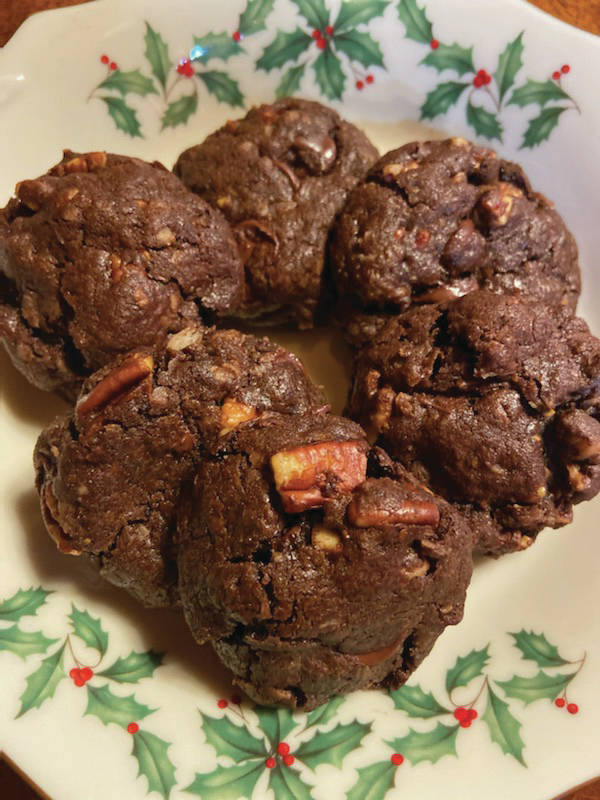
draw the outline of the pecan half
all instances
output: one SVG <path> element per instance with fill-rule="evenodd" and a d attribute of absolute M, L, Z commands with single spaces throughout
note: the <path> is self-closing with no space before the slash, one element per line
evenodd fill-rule
<path fill-rule="evenodd" d="M 146 377 L 152 373 L 154 364 L 152 356 L 147 354 L 135 354 L 125 360 L 104 378 L 85 395 L 79 400 L 76 406 L 76 413 L 81 416 L 101 409 L 131 389 Z"/>

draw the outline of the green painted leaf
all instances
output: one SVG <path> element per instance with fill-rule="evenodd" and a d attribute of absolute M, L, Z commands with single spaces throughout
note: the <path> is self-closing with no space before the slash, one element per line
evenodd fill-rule
<path fill-rule="evenodd" d="M 389 758 L 385 761 L 381 762 L 377 762 L 366 767 L 358 770 L 358 781 L 347 791 L 346 800 L 383 800 L 389 790 L 393 788 L 396 772 L 396 767 Z"/>
<path fill-rule="evenodd" d="M 491 687 L 488 687 L 488 703 L 482 718 L 488 726 L 492 740 L 497 743 L 505 754 L 510 754 L 524 766 L 526 766 L 522 753 L 524 746 L 519 731 L 522 726 L 509 710 L 509 706 L 495 694 Z"/>
<path fill-rule="evenodd" d="M 482 674 L 484 668 L 487 664 L 489 659 L 489 645 L 481 650 L 473 650 L 465 656 L 459 656 L 455 664 L 451 669 L 447 671 L 446 680 L 446 689 L 449 694 L 458 687 L 465 686 L 476 677 Z"/>
<path fill-rule="evenodd" d="M 535 677 L 523 677 L 515 675 L 508 681 L 495 681 L 503 689 L 508 696 L 522 700 L 526 706 L 536 700 L 543 699 L 554 700 L 572 680 L 576 673 L 566 673 L 551 675 L 540 670 Z"/>
<path fill-rule="evenodd" d="M 335 34 L 353 28 L 362 23 L 366 23 L 372 19 L 383 14 L 388 4 L 388 0 L 345 0 L 341 5 L 340 11 L 333 25 Z"/>
<path fill-rule="evenodd" d="M 245 10 L 240 15 L 238 27 L 239 32 L 244 36 L 260 32 L 266 28 L 265 22 L 268 15 L 272 10 L 274 5 L 274 0 L 248 0 Z"/>
<path fill-rule="evenodd" d="M 219 765 L 216 769 L 209 773 L 197 773 L 193 782 L 183 790 L 186 792 L 198 795 L 204 800 L 237 800 L 241 797 L 246 798 L 251 798 L 255 787 L 265 768 L 263 757 L 259 760 L 253 759 L 241 764 L 225 767 Z"/>
<path fill-rule="evenodd" d="M 150 65 L 151 71 L 165 90 L 168 76 L 173 66 L 168 53 L 168 47 L 161 35 L 152 28 L 148 22 L 146 22 L 145 44 L 146 43 L 145 55 Z"/>
<path fill-rule="evenodd" d="M 406 29 L 406 37 L 421 43 L 429 44 L 433 38 L 432 25 L 426 15 L 426 9 L 418 6 L 416 0 L 400 0 L 397 7 L 398 14 Z"/>
<path fill-rule="evenodd" d="M 298 91 L 305 69 L 305 64 L 300 64 L 302 65 L 292 67 L 285 72 L 279 85 L 276 90 L 276 97 L 279 98 L 293 95 L 294 93 Z"/>
<path fill-rule="evenodd" d="M 433 730 L 424 732 L 412 730 L 404 737 L 396 739 L 392 742 L 387 742 L 396 752 L 401 754 L 413 765 L 423 761 L 429 761 L 435 763 L 446 754 L 456 756 L 456 737 L 459 729 L 458 725 L 450 727 L 438 722 Z"/>
<path fill-rule="evenodd" d="M 237 106 L 244 107 L 244 99 L 237 82 L 228 76 L 226 73 L 218 71 L 197 72 L 197 77 L 203 81 L 208 91 L 220 101 L 228 104 L 233 107 Z"/>
<path fill-rule="evenodd" d="M 569 95 L 559 86 L 557 82 L 550 80 L 538 82 L 528 79 L 524 85 L 514 90 L 508 103 L 524 107 L 530 104 L 538 104 L 543 107 L 546 103 L 556 100 L 568 99 Z"/>
<path fill-rule="evenodd" d="M 382 51 L 378 43 L 373 39 L 369 33 L 357 31 L 347 31 L 349 32 L 334 36 L 334 44 L 337 49 L 343 52 L 353 61 L 359 62 L 366 67 L 373 65 L 384 67 Z"/>
<path fill-rule="evenodd" d="M 521 56 L 524 48 L 522 42 L 523 30 L 512 42 L 508 43 L 505 49 L 499 56 L 498 63 L 494 76 L 499 92 L 499 98 L 501 102 L 508 91 L 512 86 L 516 75 L 522 66 L 523 62 Z"/>
<path fill-rule="evenodd" d="M 339 59 L 333 52 L 331 48 L 327 46 L 321 53 L 315 61 L 313 67 L 317 83 L 322 94 L 329 99 L 340 99 L 343 93 L 346 79 L 341 67 Z"/>
<path fill-rule="evenodd" d="M 40 631 L 28 632 L 21 630 L 16 623 L 7 628 L 0 629 L 0 651 L 8 651 L 13 653 L 25 660 L 29 655 L 46 652 L 48 648 L 59 640 L 45 637 Z"/>
<path fill-rule="evenodd" d="M 164 657 L 164 653 L 156 652 L 150 649 L 149 651 L 139 652 L 132 651 L 126 658 L 119 658 L 108 668 L 95 674 L 109 678 L 120 683 L 136 683 L 141 679 L 147 677 L 151 677 L 157 667 L 161 665 Z"/>
<path fill-rule="evenodd" d="M 239 43 L 232 38 L 231 34 L 226 32 L 218 33 L 210 32 L 201 37 L 194 36 L 194 46 L 200 47 L 203 52 L 201 53 L 196 50 L 197 54 L 193 61 L 205 64 L 212 58 L 218 58 L 223 60 L 227 60 L 231 57 L 243 52 L 243 50 Z"/>
<path fill-rule="evenodd" d="M 313 770 L 320 764 L 325 763 L 341 768 L 346 755 L 357 748 L 362 740 L 370 731 L 372 725 L 355 722 L 344 725 L 340 724 L 327 732 L 319 732 L 307 742 L 302 743 L 294 752 L 295 756 Z"/>
<path fill-rule="evenodd" d="M 133 137 L 137 136 L 141 137 L 141 127 L 135 110 L 126 104 L 123 98 L 107 96 L 102 96 L 98 98 L 104 101 L 108 109 L 110 115 L 118 128 Z"/>
<path fill-rule="evenodd" d="M 46 599 L 52 592 L 43 589 L 40 585 L 38 588 L 20 589 L 13 595 L 0 603 L 0 620 L 5 621 L 17 621 L 22 617 L 35 615 L 40 607 L 45 603 Z"/>
<path fill-rule="evenodd" d="M 465 48 L 456 43 L 451 45 L 445 45 L 440 43 L 437 49 L 431 51 L 420 63 L 429 65 L 440 72 L 446 69 L 454 70 L 461 76 L 467 73 L 475 72 L 475 67 L 473 61 L 473 47 Z"/>
<path fill-rule="evenodd" d="M 424 104 L 421 109 L 421 119 L 432 119 L 437 116 L 447 112 L 450 107 L 456 103 L 469 84 L 465 83 L 451 81 L 440 84 L 433 90 L 428 93 Z"/>
<path fill-rule="evenodd" d="M 54 694 L 58 685 L 66 676 L 64 669 L 64 653 L 66 642 L 54 653 L 42 660 L 40 667 L 27 677 L 25 690 L 20 698 L 21 706 L 16 718 L 21 716 L 32 708 L 39 708 L 45 700 L 51 698 Z"/>
<path fill-rule="evenodd" d="M 269 786 L 273 791 L 275 800 L 310 800 L 312 796 L 310 787 L 301 780 L 297 770 L 292 767 L 287 767 L 278 762 L 276 767 L 269 770 Z"/>
<path fill-rule="evenodd" d="M 69 617 L 73 626 L 73 632 L 77 636 L 88 646 L 97 650 L 103 656 L 108 648 L 108 635 L 103 629 L 99 618 L 94 618 L 86 611 L 81 611 L 72 603 L 72 611 Z"/>
<path fill-rule="evenodd" d="M 405 685 L 397 690 L 390 692 L 390 696 L 393 700 L 396 708 L 404 711 L 412 717 L 427 718 L 438 716 L 444 714 L 451 713 L 450 710 L 439 704 L 432 693 L 425 693 L 420 686 L 411 686 Z"/>
<path fill-rule="evenodd" d="M 324 0 L 292 0 L 301 14 L 312 28 L 323 31 L 328 24 L 329 20 L 329 13 L 326 8 Z"/>
<path fill-rule="evenodd" d="M 99 688 L 86 684 L 88 702 L 84 715 L 94 715 L 105 725 L 112 723 L 126 728 L 129 723 L 138 721 L 153 713 L 157 710 L 141 704 L 136 700 L 134 695 L 129 695 L 125 697 L 114 695 L 107 684 Z"/>
<path fill-rule="evenodd" d="M 274 747 L 280 742 L 284 741 L 286 736 L 298 724 L 290 710 L 285 708 L 281 708 L 277 709 L 258 706 L 253 709 L 258 716 L 260 729 L 265 733 L 270 744 Z"/>
<path fill-rule="evenodd" d="M 558 123 L 560 116 L 568 108 L 563 106 L 553 106 L 544 108 L 538 116 L 529 121 L 529 124 L 524 136 L 521 148 L 528 147 L 533 147 L 548 139 L 551 133 Z"/>
<path fill-rule="evenodd" d="M 497 139 L 502 141 L 502 137 L 503 129 L 496 115 L 486 110 L 480 106 L 475 106 L 470 101 L 467 105 L 467 121 L 473 127 L 477 134 L 481 135 L 489 139 Z"/>
<path fill-rule="evenodd" d="M 312 41 L 311 37 L 300 28 L 296 28 L 296 30 L 289 32 L 279 30 L 276 35 L 274 40 L 266 47 L 262 55 L 256 62 L 257 67 L 266 71 L 282 66 L 289 61 L 296 61 L 300 54 L 304 52 L 307 47 Z"/>
<path fill-rule="evenodd" d="M 127 93 L 132 93 L 144 96 L 151 93 L 158 94 L 152 79 L 142 74 L 139 69 L 126 72 L 119 70 L 111 72 L 107 78 L 100 84 L 99 88 L 114 89 L 121 93 L 124 97 Z"/>
<path fill-rule="evenodd" d="M 549 643 L 544 634 L 537 634 L 532 631 L 525 631 L 523 628 L 520 632 L 510 634 L 515 641 L 515 645 L 522 652 L 524 659 L 535 661 L 541 667 L 545 667 L 561 666 L 570 663 L 561 657 L 556 646 Z"/>
<path fill-rule="evenodd" d="M 205 734 L 207 742 L 214 747 L 218 756 L 229 756 L 236 762 L 248 758 L 267 755 L 263 741 L 253 736 L 245 725 L 241 726 L 235 724 L 226 716 L 215 718 L 200 713 L 202 728 Z"/>
<path fill-rule="evenodd" d="M 316 726 L 324 726 L 337 716 L 338 709 L 345 701 L 345 697 L 333 697 L 328 703 L 326 703 L 320 706 L 308 714 L 307 717 L 306 728 Z"/>
<path fill-rule="evenodd" d="M 192 94 L 187 94 L 182 96 L 168 105 L 161 118 L 161 131 L 167 127 L 175 127 L 181 124 L 185 124 L 191 115 L 196 111 L 198 103 L 198 96 L 196 91 Z"/>
<path fill-rule="evenodd" d="M 132 754 L 138 762 L 138 776 L 146 776 L 148 783 L 148 792 L 157 792 L 164 798 L 168 798 L 176 783 L 175 774 L 175 768 L 168 755 L 169 743 L 149 732 L 140 730 L 133 737 L 133 747 Z"/>

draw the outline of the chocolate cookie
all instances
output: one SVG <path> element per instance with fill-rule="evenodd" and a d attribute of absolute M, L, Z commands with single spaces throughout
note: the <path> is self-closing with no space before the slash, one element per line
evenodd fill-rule
<path fill-rule="evenodd" d="M 302 328 L 310 327 L 323 293 L 322 276 L 327 238 L 334 218 L 343 205 L 348 193 L 365 175 L 378 153 L 359 129 L 340 118 L 335 111 L 319 104 L 294 98 L 285 98 L 274 103 L 253 108 L 244 119 L 231 121 L 200 144 L 181 153 L 174 169 L 188 187 L 221 210 L 232 224 L 246 270 L 246 294 L 240 315 L 269 322 L 294 321 Z"/>
<path fill-rule="evenodd" d="M 414 142 L 385 154 L 371 169 L 365 180 L 352 191 L 334 229 L 330 251 L 332 271 L 342 301 L 339 313 L 351 341 L 358 345 L 368 341 L 375 326 L 385 321 L 385 312 L 400 312 L 415 302 L 436 302 L 465 294 L 480 287 L 498 293 L 523 293 L 550 305 L 575 308 L 581 287 L 576 243 L 550 202 L 542 195 L 533 191 L 521 167 L 500 158 L 493 151 L 457 138 L 444 141 Z"/>
<path fill-rule="evenodd" d="M 66 150 L 62 161 L 39 179 L 22 181 L 16 188 L 16 195 L 0 214 L 0 335 L 15 365 L 38 387 L 74 397 L 84 377 L 110 361 L 116 355 L 137 347 L 161 347 L 168 334 L 204 317 L 231 311 L 241 299 L 242 269 L 230 228 L 221 214 L 186 189 L 177 178 L 159 164 L 102 152 L 76 154 Z"/>
<path fill-rule="evenodd" d="M 117 359 L 87 380 L 73 412 L 51 424 L 40 436 L 34 455 L 42 512 L 48 531 L 61 550 L 77 555 L 84 553 L 96 560 L 104 577 L 127 590 L 148 606 L 172 605 L 177 601 L 174 530 L 175 512 L 182 485 L 204 456 L 216 448 L 220 439 L 237 426 L 270 412 L 303 414 L 323 406 L 322 393 L 310 382 L 299 359 L 269 341 L 233 331 L 190 327 L 170 336 L 165 350 L 155 355 L 141 349 Z"/>
<path fill-rule="evenodd" d="M 572 520 L 572 504 L 592 498 L 600 488 L 600 341 L 591 335 L 585 322 L 563 308 L 553 308 L 522 298 L 475 291 L 445 306 L 437 304 L 416 307 L 389 321 L 372 344 L 358 355 L 349 413 L 370 429 L 379 444 L 418 478 L 447 499 L 459 505 L 479 534 L 478 550 L 495 555 L 528 547 L 542 528 L 563 526 Z"/>
<path fill-rule="evenodd" d="M 381 452 L 370 452 L 362 429 L 347 419 L 321 413 L 303 417 L 260 420 L 232 434 L 216 458 L 201 463 L 190 494 L 186 495 L 179 517 L 179 575 L 182 604 L 190 629 L 198 642 L 211 641 L 219 657 L 235 673 L 234 681 L 257 702 L 311 709 L 336 694 L 373 686 L 398 687 L 428 653 L 442 629 L 461 620 L 466 587 L 471 575 L 471 535 L 464 520 L 451 506 L 431 494 Z"/>

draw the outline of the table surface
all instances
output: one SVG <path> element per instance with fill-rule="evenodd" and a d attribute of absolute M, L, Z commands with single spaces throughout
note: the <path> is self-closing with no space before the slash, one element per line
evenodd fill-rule
<path fill-rule="evenodd" d="M 572 25 L 600 35 L 600 0 L 530 0 L 534 5 Z M 82 0 L 0 0 L 0 46 L 4 45 L 22 22 L 34 12 L 79 4 Z M 0 755 L 0 787 L 3 800 L 40 800 L 40 796 L 11 767 Z M 561 796 L 560 800 L 600 800 L 600 778 L 573 790 L 569 794 Z"/>

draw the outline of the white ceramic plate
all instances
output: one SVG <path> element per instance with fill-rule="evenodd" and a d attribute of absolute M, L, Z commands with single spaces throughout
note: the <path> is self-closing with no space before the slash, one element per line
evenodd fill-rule
<path fill-rule="evenodd" d="M 309 715 L 269 711 L 233 701 L 230 679 L 207 648 L 194 647 L 181 619 L 172 613 L 145 611 L 75 560 L 57 554 L 41 526 L 30 455 L 38 432 L 62 407 L 61 402 L 28 386 L 1 356 L 0 738 L 5 752 L 54 800 L 163 798 L 370 798 L 546 800 L 599 773 L 600 654 L 598 502 L 580 506 L 570 529 L 544 533 L 530 551 L 477 565 L 463 624 L 446 632 L 405 689 L 392 693 L 364 692 L 336 700 Z M 362 123 L 382 150 L 420 136 L 459 134 L 490 143 L 525 166 L 535 186 L 552 197 L 579 241 L 584 277 L 581 311 L 599 332 L 597 254 L 600 250 L 597 193 L 600 182 L 600 115 L 596 79 L 600 71 L 600 40 L 559 23 L 519 0 L 351 0 L 341 6 L 337 0 L 173 0 L 166 2 L 104 0 L 31 18 L 0 54 L 0 202 L 8 198 L 17 180 L 38 175 L 59 159 L 62 148 L 122 152 L 172 164 L 178 153 L 251 104 L 272 99 L 279 86 L 333 104 L 348 118 Z M 280 333 L 279 338 L 301 353 L 340 409 L 347 386 L 346 366 L 324 331 L 304 335 Z M 454 706 L 475 708 L 479 715 L 468 728 L 458 725 Z M 487 70 L 491 82 L 473 85 L 478 70 Z"/>

